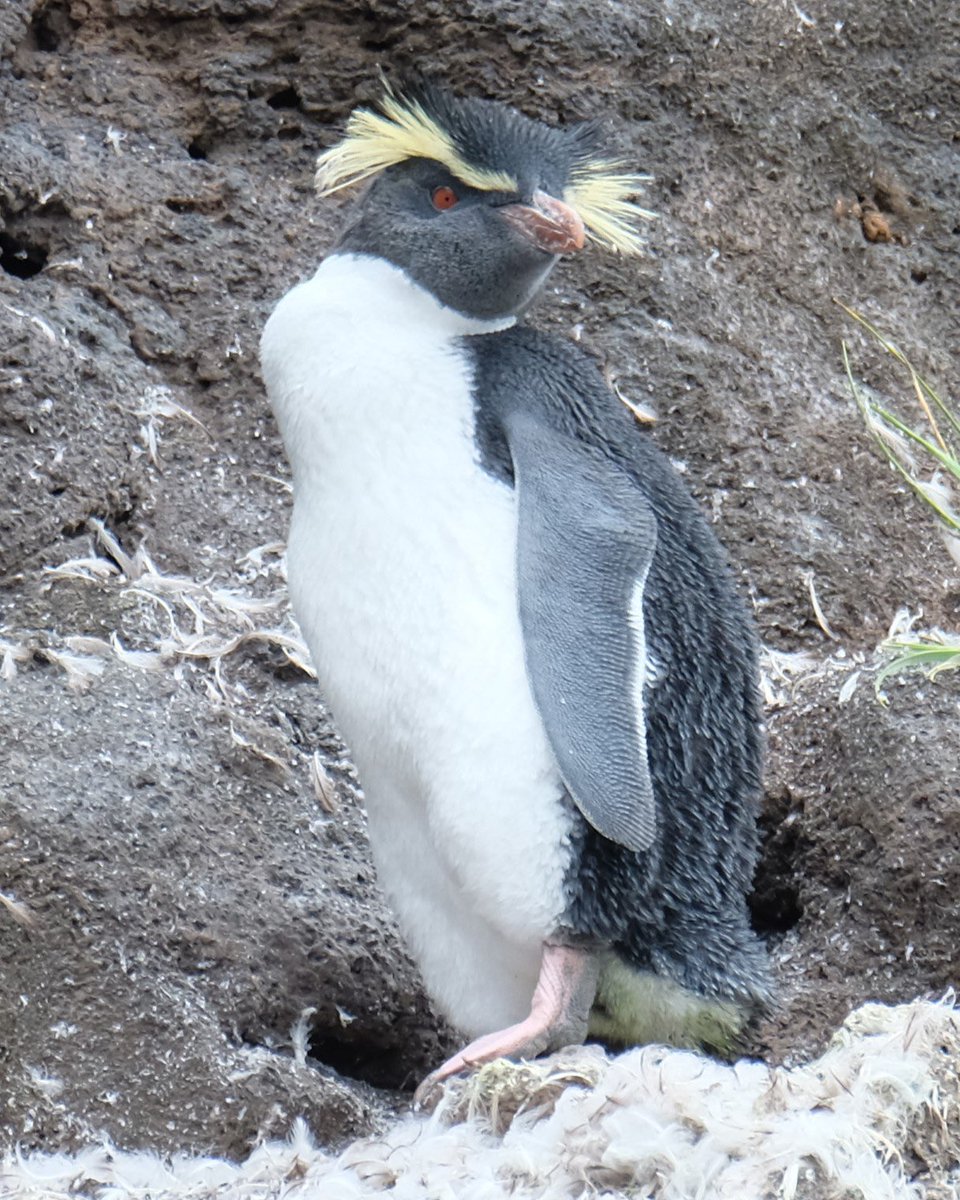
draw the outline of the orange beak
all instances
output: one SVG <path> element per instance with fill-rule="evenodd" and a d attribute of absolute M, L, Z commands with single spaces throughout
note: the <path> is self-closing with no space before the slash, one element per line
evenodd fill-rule
<path fill-rule="evenodd" d="M 553 255 L 569 254 L 581 249 L 584 245 L 585 233 L 583 221 L 572 207 L 539 190 L 533 193 L 531 205 L 516 203 L 501 207 L 499 211 L 505 220 L 527 240 L 543 252 Z"/>

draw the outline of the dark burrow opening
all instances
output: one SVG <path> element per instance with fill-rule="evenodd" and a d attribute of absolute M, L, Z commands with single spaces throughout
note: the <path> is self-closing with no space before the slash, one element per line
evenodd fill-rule
<path fill-rule="evenodd" d="M 28 279 L 40 273 L 46 264 L 49 256 L 46 249 L 24 238 L 15 236 L 9 232 L 0 232 L 0 267 L 8 274 L 23 279 Z"/>
<path fill-rule="evenodd" d="M 45 53 L 56 53 L 77 27 L 77 23 L 70 17 L 68 4 L 60 0 L 50 0 L 39 8 L 30 26 L 30 33 L 37 51 Z"/>
<path fill-rule="evenodd" d="M 363 1082 L 378 1088 L 392 1090 L 410 1089 L 420 1081 L 410 1076 L 409 1054 L 405 1055 L 401 1049 L 372 1044 L 368 1042 L 350 1041 L 322 1030 L 314 1030 L 309 1045 L 309 1056 L 319 1062 L 330 1067 L 343 1077 Z"/>
<path fill-rule="evenodd" d="M 286 109 L 301 110 L 302 106 L 300 98 L 295 88 L 291 86 L 281 90 L 267 98 L 267 104 L 272 108 L 276 110 Z"/>
<path fill-rule="evenodd" d="M 798 866 L 802 850 L 798 816 L 792 809 L 790 796 L 786 792 L 782 795 L 768 796 L 760 821 L 761 849 L 749 905 L 753 928 L 760 936 L 775 938 L 788 932 L 797 925 L 803 915 Z"/>

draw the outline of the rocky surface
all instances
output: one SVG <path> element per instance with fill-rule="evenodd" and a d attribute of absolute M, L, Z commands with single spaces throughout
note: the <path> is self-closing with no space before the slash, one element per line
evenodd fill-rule
<path fill-rule="evenodd" d="M 0 906 L 0 1127 L 26 1145 L 71 1146 L 103 1130 L 123 1144 L 237 1153 L 303 1112 L 327 1145 L 378 1126 L 447 1043 L 378 896 L 367 857 L 356 781 L 305 667 L 284 607 L 279 553 L 289 500 L 282 450 L 257 377 L 256 339 L 273 302 L 321 258 L 336 229 L 338 204 L 314 199 L 311 164 L 355 103 L 375 93 L 378 74 L 423 69 L 461 91 L 499 96 L 550 122 L 606 115 L 613 144 L 654 177 L 646 202 L 659 212 L 646 259 L 624 262 L 595 251 L 563 266 L 534 320 L 580 338 L 602 359 L 625 395 L 657 410 L 656 438 L 681 464 L 731 552 L 771 649 L 808 656 L 802 679 L 773 677 L 766 852 L 754 907 L 776 961 L 783 1001 L 752 1047 L 774 1059 L 804 1055 L 859 1000 L 937 993 L 955 980 L 959 709 L 955 687 L 908 680 L 878 704 L 868 674 L 845 703 L 840 689 L 904 604 L 935 625 L 957 626 L 960 581 L 933 528 L 866 441 L 842 371 L 840 337 L 851 337 L 857 369 L 881 396 L 895 396 L 902 384 L 831 303 L 836 296 L 895 333 L 943 392 L 958 396 L 960 113 L 955 66 L 960 14 L 931 0 L 907 6 L 703 2 L 662 5 L 405 0 L 9 0 L 0 13 L 0 723 L 0 890 L 12 903 Z M 892 240 L 869 241 L 853 208 L 859 197 L 876 207 Z M 835 641 L 825 635 L 810 598 L 813 587 Z"/>

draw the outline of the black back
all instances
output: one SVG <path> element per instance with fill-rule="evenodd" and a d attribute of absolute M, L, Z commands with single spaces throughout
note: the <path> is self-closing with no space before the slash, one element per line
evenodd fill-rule
<path fill-rule="evenodd" d="M 748 920 L 745 899 L 751 887 L 757 847 L 756 814 L 761 782 L 762 746 L 756 639 L 748 613 L 736 591 L 726 556 L 681 478 L 628 411 L 606 388 L 595 365 L 573 345 L 524 326 L 502 333 L 465 339 L 475 365 L 477 441 L 479 461 L 492 475 L 512 483 L 514 472 L 508 429 L 511 415 L 522 410 L 553 430 L 598 452 L 632 479 L 657 519 L 656 546 L 643 597 L 646 645 L 659 677 L 644 690 L 649 768 L 657 803 L 657 838 L 649 851 L 631 851 L 600 835 L 576 810 L 577 846 L 568 886 L 569 906 L 566 921 L 573 934 L 613 945 L 631 965 L 663 974 L 706 996 L 756 1002 L 768 994 L 764 958 Z"/>

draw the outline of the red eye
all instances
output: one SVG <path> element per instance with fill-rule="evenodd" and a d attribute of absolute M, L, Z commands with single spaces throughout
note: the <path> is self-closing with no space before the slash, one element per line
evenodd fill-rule
<path fill-rule="evenodd" d="M 437 210 L 443 211 L 453 208 L 459 201 L 459 197 L 453 189 L 447 186 L 441 186 L 434 189 L 432 196 L 432 203 Z"/>

